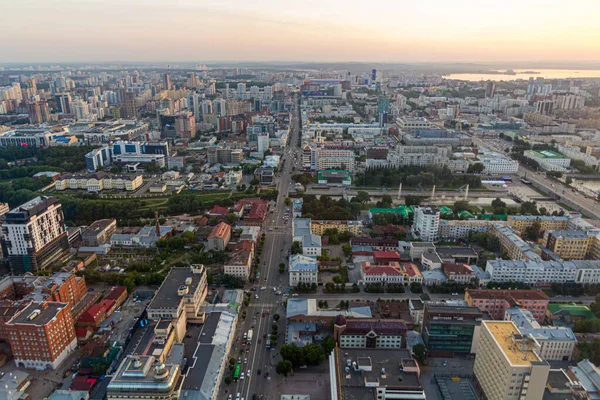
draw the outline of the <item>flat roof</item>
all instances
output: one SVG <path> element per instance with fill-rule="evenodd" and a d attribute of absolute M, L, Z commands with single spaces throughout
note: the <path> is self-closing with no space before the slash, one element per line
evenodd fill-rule
<path fill-rule="evenodd" d="M 533 342 L 532 342 L 530 347 L 525 344 L 517 346 L 514 339 L 516 337 L 518 338 L 523 336 L 512 321 L 483 321 L 483 325 L 487 328 L 507 359 L 511 365 L 520 366 L 529 365 L 534 362 L 540 362 L 543 360 L 532 350 L 534 349 Z"/>
<path fill-rule="evenodd" d="M 41 326 L 45 325 L 54 319 L 60 310 L 68 306 L 68 303 L 54 302 L 47 302 L 43 303 L 37 302 L 31 302 L 28 306 L 10 320 L 7 324 L 23 324 Z"/>
<path fill-rule="evenodd" d="M 200 282 L 200 274 L 196 274 L 191 267 L 175 267 L 171 269 L 152 300 L 148 306 L 149 309 L 173 309 L 178 307 L 182 300 L 182 297 L 178 295 L 178 289 L 185 284 L 187 278 L 191 278 L 192 282 L 190 289 L 190 293 L 193 293 L 196 289 Z"/>
<path fill-rule="evenodd" d="M 528 150 L 527 152 L 533 154 L 539 158 L 552 159 L 564 159 L 569 158 L 559 153 L 549 150 Z"/>

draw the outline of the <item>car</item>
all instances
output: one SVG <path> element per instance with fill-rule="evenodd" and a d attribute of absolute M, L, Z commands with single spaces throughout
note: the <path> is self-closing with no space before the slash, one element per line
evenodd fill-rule
<path fill-rule="evenodd" d="M 244 364 L 247 364 L 248 360 L 246 357 L 244 360 Z"/>
<path fill-rule="evenodd" d="M 259 289 L 262 291 L 266 290 L 266 286 L 265 288 L 264 286 Z"/>
<path fill-rule="evenodd" d="M 259 299 L 259 297 L 257 293 L 255 296 L 256 299 Z"/>
<path fill-rule="evenodd" d="M 257 375 L 261 375 L 261 369 L 258 369 L 257 371 Z"/>
<path fill-rule="evenodd" d="M 266 338 L 267 336 L 266 332 L 263 336 L 263 338 Z"/>
<path fill-rule="evenodd" d="M 232 400 L 233 396 L 233 394 L 229 394 L 228 399 L 231 400 Z"/>
<path fill-rule="evenodd" d="M 240 391 L 239 393 L 238 391 L 236 398 L 239 399 L 241 395 Z"/>
<path fill-rule="evenodd" d="M 292 296 L 293 297 L 298 297 L 298 294 L 297 293 L 293 293 Z"/>
<path fill-rule="evenodd" d="M 245 372 L 242 372 L 240 376 L 240 380 L 244 380 L 244 376 L 245 378 L 244 373 Z"/>
<path fill-rule="evenodd" d="M 262 343 L 262 339 L 259 339 L 258 342 L 259 344 Z"/>
<path fill-rule="evenodd" d="M 448 365 L 447 364 L 447 360 L 444 360 L 442 364 L 444 366 Z"/>
<path fill-rule="evenodd" d="M 265 317 L 266 314 L 263 312 L 262 315 L 262 317 Z"/>
<path fill-rule="evenodd" d="M 247 376 L 249 376 L 251 372 L 251 371 L 249 368 L 247 371 Z"/>

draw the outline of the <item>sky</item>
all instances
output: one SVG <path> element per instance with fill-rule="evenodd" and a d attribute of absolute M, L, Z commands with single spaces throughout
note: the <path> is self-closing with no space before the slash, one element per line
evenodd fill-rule
<path fill-rule="evenodd" d="M 382 0 L 376 1 L 354 0 L 9 0 L 0 0 L 2 19 L 0 26 L 0 63 L 19 62 L 188 61 L 314 61 L 401 62 L 471 62 L 568 60 L 577 61 L 600 61 L 600 0 L 451 0 Z"/>

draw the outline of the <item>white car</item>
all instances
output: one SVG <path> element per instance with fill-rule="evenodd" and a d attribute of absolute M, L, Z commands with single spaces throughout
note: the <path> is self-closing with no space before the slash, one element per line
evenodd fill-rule
<path fill-rule="evenodd" d="M 240 380 L 244 380 L 244 373 L 242 372 L 240 376 Z"/>
<path fill-rule="evenodd" d="M 265 288 L 264 286 L 259 289 L 262 291 L 266 290 L 266 286 Z"/>
<path fill-rule="evenodd" d="M 259 299 L 259 296 L 257 295 L 254 296 L 256 297 L 254 298 Z"/>

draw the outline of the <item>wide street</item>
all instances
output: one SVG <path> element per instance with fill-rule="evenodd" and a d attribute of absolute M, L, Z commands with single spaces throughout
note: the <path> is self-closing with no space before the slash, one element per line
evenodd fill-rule
<path fill-rule="evenodd" d="M 296 99 L 292 129 L 287 147 L 282 158 L 284 165 L 275 179 L 279 193 L 274 211 L 269 215 L 263 228 L 266 235 L 259 268 L 260 278 L 252 286 L 247 285 L 246 290 L 253 288 L 251 302 L 246 311 L 246 319 L 239 322 L 237 328 L 235 342 L 230 356 L 241 360 L 244 378 L 228 386 L 228 391 L 233 394 L 234 399 L 239 392 L 244 400 L 251 400 L 253 394 L 262 395 L 262 399 L 272 399 L 276 397 L 275 383 L 263 375 L 268 372 L 269 376 L 275 375 L 275 365 L 279 346 L 284 343 L 285 323 L 285 310 L 282 305 L 283 297 L 276 294 L 273 288 L 288 288 L 288 273 L 279 273 L 279 263 L 283 262 L 287 264 L 288 255 L 292 243 L 291 230 L 292 216 L 291 209 L 286 223 L 285 215 L 288 208 L 284 203 L 290 184 L 295 153 L 300 157 L 297 145 L 299 130 L 299 107 Z M 265 335 L 271 335 L 273 321 L 272 317 L 276 313 L 280 315 L 279 336 L 276 349 L 265 349 Z M 241 338 L 251 329 L 253 329 L 252 345 L 245 347 L 242 355 Z"/>

